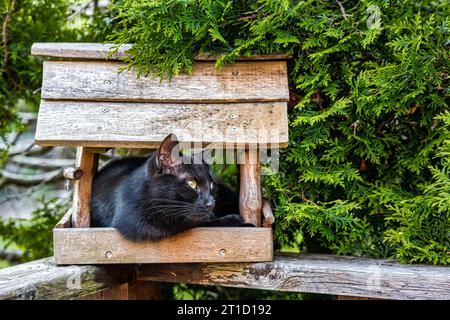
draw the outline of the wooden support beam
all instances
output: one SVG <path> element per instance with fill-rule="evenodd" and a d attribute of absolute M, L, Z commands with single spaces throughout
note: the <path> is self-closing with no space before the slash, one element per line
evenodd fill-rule
<path fill-rule="evenodd" d="M 314 254 L 276 254 L 273 262 L 247 263 L 225 263 L 167 264 L 145 264 L 134 266 L 126 265 L 104 266 L 93 265 L 77 266 L 56 266 L 51 258 L 44 259 L 0 270 L 0 299 L 75 299 L 107 289 L 113 288 L 128 282 L 140 281 L 185 283 L 295 292 L 305 292 L 357 297 L 365 297 L 387 299 L 450 299 L 450 267 L 426 265 L 404 265 L 387 260 Z"/>
<path fill-rule="evenodd" d="M 3 269 L 0 270 L 0 300 L 53 300 L 74 299 L 103 290 L 117 286 L 130 281 L 134 278 L 134 269 L 130 266 L 120 265 L 110 266 L 96 266 L 92 265 L 78 266 L 73 265 L 61 267 L 55 265 L 52 258 L 47 258 Z"/>
<path fill-rule="evenodd" d="M 261 182 L 261 178 L 259 154 L 257 149 L 246 149 L 244 150 L 239 150 L 238 154 L 240 167 L 240 188 L 239 205 L 240 213 L 245 222 L 253 224 L 258 227 L 261 226 L 261 213 L 262 205 Z"/>
<path fill-rule="evenodd" d="M 251 263 L 187 264 L 163 264 L 143 265 L 139 268 L 137 278 L 141 280 L 189 283 L 193 284 L 214 285 L 267 290 L 316 293 L 336 295 L 390 299 L 450 299 L 450 267 L 425 265 L 404 265 L 387 260 L 315 254 L 276 254 L 273 262 Z"/>
<path fill-rule="evenodd" d="M 75 167 L 79 168 L 82 172 L 81 176 L 74 184 L 74 200 L 72 214 L 72 227 L 79 228 L 86 228 L 90 226 L 90 204 L 92 189 L 92 184 L 94 176 L 97 170 L 98 162 L 98 154 L 91 152 L 85 148 L 82 147 L 78 147 L 77 151 Z"/>
<path fill-rule="evenodd" d="M 160 291 L 160 286 L 158 283 L 154 283 L 145 281 L 134 281 L 122 284 L 118 286 L 112 288 L 89 295 L 82 297 L 78 300 L 155 300 L 161 298 Z"/>
<path fill-rule="evenodd" d="M 272 208 L 271 209 L 270 203 L 267 199 L 263 199 L 262 208 L 263 222 L 263 226 L 266 227 L 270 227 L 275 221 L 275 219 Z"/>

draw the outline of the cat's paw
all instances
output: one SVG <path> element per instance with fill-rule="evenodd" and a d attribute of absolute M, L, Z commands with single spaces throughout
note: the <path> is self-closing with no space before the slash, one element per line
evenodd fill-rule
<path fill-rule="evenodd" d="M 242 227 L 255 227 L 255 225 L 251 223 L 246 223 L 243 218 L 239 215 L 235 214 L 230 215 L 226 216 L 231 218 L 230 219 L 236 224 L 233 226 Z"/>

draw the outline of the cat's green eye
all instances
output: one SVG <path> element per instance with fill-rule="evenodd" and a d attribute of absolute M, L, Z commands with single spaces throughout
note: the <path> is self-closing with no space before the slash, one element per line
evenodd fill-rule
<path fill-rule="evenodd" d="M 194 180 L 188 180 L 187 183 L 192 189 L 196 189 L 197 185 L 196 181 Z"/>

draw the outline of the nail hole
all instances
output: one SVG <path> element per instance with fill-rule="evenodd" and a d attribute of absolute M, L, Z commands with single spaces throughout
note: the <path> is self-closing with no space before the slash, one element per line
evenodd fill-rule
<path fill-rule="evenodd" d="M 108 108 L 104 107 L 103 109 L 102 107 L 102 112 L 104 113 L 108 112 Z"/>
<path fill-rule="evenodd" d="M 221 256 L 225 256 L 226 254 L 226 250 L 225 249 L 221 249 L 220 248 L 219 253 Z"/>
<path fill-rule="evenodd" d="M 239 72 L 237 71 L 232 71 L 232 75 L 234 76 L 238 76 L 239 74 Z"/>
<path fill-rule="evenodd" d="M 111 251 L 107 251 L 105 254 L 105 258 L 109 259 L 112 258 L 112 252 Z"/>
<path fill-rule="evenodd" d="M 101 131 L 102 129 L 101 125 L 100 127 L 99 125 L 97 128 L 97 131 Z"/>
<path fill-rule="evenodd" d="M 107 85 L 111 84 L 111 81 L 110 80 L 106 80 L 105 79 L 104 84 Z"/>

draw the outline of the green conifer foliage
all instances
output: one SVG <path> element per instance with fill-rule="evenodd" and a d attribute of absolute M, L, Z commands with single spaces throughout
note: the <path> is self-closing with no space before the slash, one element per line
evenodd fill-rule
<path fill-rule="evenodd" d="M 126 0 L 116 4 L 114 11 L 121 29 L 110 37 L 116 44 L 135 43 L 127 66 L 136 68 L 141 75 L 147 75 L 156 70 L 157 75 L 170 77 L 183 70 L 191 72 L 195 53 L 206 52 L 225 54 L 217 62 L 218 68 L 240 56 L 274 53 L 288 53 L 293 57 L 289 62 L 289 80 L 291 99 L 289 111 L 290 131 L 290 147 L 282 153 L 279 174 L 265 178 L 265 192 L 276 208 L 276 239 L 279 247 L 296 246 L 302 248 L 346 254 L 396 258 L 403 262 L 422 262 L 446 264 L 450 262 L 450 168 L 449 93 L 450 6 L 448 1 L 288 1 L 262 0 L 258 1 L 196 0 Z"/>

